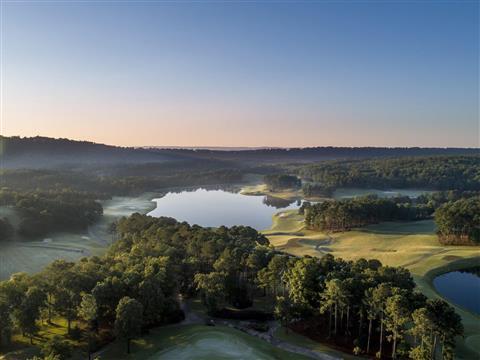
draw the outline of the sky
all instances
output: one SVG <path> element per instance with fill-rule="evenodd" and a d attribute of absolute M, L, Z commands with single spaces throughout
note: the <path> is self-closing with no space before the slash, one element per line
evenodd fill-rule
<path fill-rule="evenodd" d="M 23 1 L 1 0 L 1 134 L 6 135 L 64 137 L 127 146 L 378 146 L 479 147 L 479 3 L 475 1 L 186 1 Z"/>

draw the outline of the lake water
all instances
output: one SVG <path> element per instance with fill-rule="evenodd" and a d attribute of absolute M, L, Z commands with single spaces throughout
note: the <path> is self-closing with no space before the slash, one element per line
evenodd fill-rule
<path fill-rule="evenodd" d="M 470 270 L 450 272 L 439 276 L 434 279 L 434 285 L 437 291 L 450 301 L 475 313 L 480 315 L 480 268 Z"/>
<path fill-rule="evenodd" d="M 157 207 L 147 215 L 156 217 L 165 216 L 174 218 L 180 221 L 185 221 L 191 224 L 196 224 L 208 227 L 216 227 L 224 225 L 229 227 L 235 225 L 247 225 L 259 230 L 264 230 L 270 228 L 272 224 L 272 216 L 279 211 L 294 209 L 298 208 L 300 204 L 296 202 L 291 202 L 276 198 L 261 196 L 250 196 L 218 190 L 212 190 L 198 189 L 194 191 L 184 191 L 177 193 L 167 193 L 164 197 L 157 199 L 152 199 L 157 203 Z"/>
<path fill-rule="evenodd" d="M 402 196 L 407 196 L 411 198 L 416 198 L 423 194 L 431 193 L 432 191 L 425 190 L 409 189 L 395 189 L 387 190 L 371 189 L 349 188 L 339 188 L 334 191 L 333 196 L 336 199 L 345 199 L 374 194 L 380 197 L 386 198 Z"/>

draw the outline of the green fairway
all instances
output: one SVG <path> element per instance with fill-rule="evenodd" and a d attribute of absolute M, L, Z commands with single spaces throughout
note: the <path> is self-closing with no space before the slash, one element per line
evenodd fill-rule
<path fill-rule="evenodd" d="M 307 359 L 307 357 L 281 350 L 266 342 L 237 330 L 223 326 L 210 327 L 203 325 L 181 325 L 159 328 L 151 331 L 149 335 L 132 342 L 132 351 L 131 355 L 126 355 L 126 344 L 122 342 L 116 342 L 109 346 L 106 351 L 101 354 L 101 358 L 105 360 L 129 359 L 144 360 L 171 359 L 179 360 L 194 359 L 207 359 L 211 360 L 220 359 L 286 359 Z"/>
<path fill-rule="evenodd" d="M 440 297 L 433 286 L 433 278 L 442 273 L 480 264 L 479 247 L 469 246 L 444 246 L 439 243 L 435 231 L 435 226 L 432 220 L 413 222 L 387 222 L 373 225 L 347 232 L 329 234 L 305 229 L 302 216 L 296 210 L 279 212 L 274 215 L 272 229 L 263 232 L 277 249 L 296 255 L 322 256 L 328 254 L 350 260 L 362 258 L 370 259 L 375 258 L 381 261 L 385 265 L 406 267 L 410 270 L 417 284 L 423 293 L 430 297 Z M 457 353 L 459 357 L 466 359 L 480 356 L 480 349 L 478 345 L 478 340 L 480 336 L 480 317 L 451 303 L 462 317 L 465 330 L 465 341 L 460 340 Z"/>

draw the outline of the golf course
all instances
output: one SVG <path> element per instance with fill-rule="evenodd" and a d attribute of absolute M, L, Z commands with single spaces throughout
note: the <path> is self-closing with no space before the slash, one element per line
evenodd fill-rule
<path fill-rule="evenodd" d="M 431 220 L 411 222 L 388 222 L 372 225 L 346 232 L 332 233 L 326 233 L 305 229 L 303 218 L 296 210 L 280 212 L 274 215 L 272 229 L 263 232 L 277 249 L 298 256 L 309 255 L 319 257 L 328 254 L 348 260 L 363 258 L 367 259 L 374 258 L 380 260 L 384 265 L 405 267 L 411 272 L 418 287 L 426 296 L 434 298 L 442 296 L 434 289 L 433 280 L 438 275 L 452 271 L 477 266 L 480 262 L 478 247 L 470 246 L 444 246 L 439 243 L 435 230 L 435 223 Z M 473 313 L 453 303 L 449 302 L 461 316 L 465 330 L 465 338 L 459 341 L 457 353 L 460 358 L 468 359 L 480 356 L 480 317 Z"/>
<path fill-rule="evenodd" d="M 411 272 L 418 287 L 427 297 L 434 298 L 442 297 L 433 287 L 433 279 L 440 274 L 479 265 L 478 248 L 471 246 L 446 246 L 439 244 L 434 221 L 384 222 L 344 232 L 333 233 L 310 230 L 305 227 L 304 218 L 297 209 L 285 208 L 274 211 L 271 228 L 261 231 L 276 249 L 295 256 L 321 257 L 328 254 L 347 260 L 366 259 L 379 259 L 384 265 L 405 267 Z M 319 356 L 344 356 L 338 352 L 299 334 L 288 332 L 280 326 L 271 334 L 274 341 L 286 343 L 305 351 L 307 355 L 289 352 L 261 339 L 225 325 L 210 327 L 197 321 L 152 329 L 146 334 L 132 341 L 132 354 L 126 355 L 124 342 L 116 341 L 99 351 L 100 359 L 190 359 L 194 355 L 199 359 L 255 358 L 268 359 L 304 359 L 311 352 Z M 0 279 L 6 279 L 14 272 L 36 273 L 55 259 L 75 261 L 83 257 L 102 255 L 109 244 L 115 240 L 108 229 L 113 221 L 136 212 L 146 214 L 156 209 L 154 216 L 169 216 L 168 210 L 177 209 L 176 217 L 183 217 L 186 207 L 178 203 L 174 209 L 171 204 L 162 208 L 158 206 L 163 201 L 168 201 L 169 197 L 157 199 L 157 207 L 154 201 L 155 194 L 147 193 L 138 197 L 115 197 L 102 203 L 104 210 L 102 218 L 83 233 L 65 233 L 53 234 L 46 239 L 23 241 L 19 239 L 2 244 L 0 250 Z M 260 209 L 257 213 L 258 218 L 268 217 L 273 211 L 260 201 L 260 197 L 268 195 L 291 200 L 300 200 L 302 194 L 295 190 L 269 194 L 264 184 L 245 186 L 239 194 L 202 190 L 197 206 L 193 206 L 186 215 L 195 216 L 202 212 L 201 204 L 206 205 L 206 198 L 214 193 L 217 197 L 211 206 L 223 214 L 222 222 L 249 223 L 248 212 L 252 209 Z M 459 358 L 468 359 L 480 355 L 480 320 L 479 316 L 449 301 L 461 317 L 465 330 L 464 338 L 458 340 L 456 353 Z M 366 192 L 343 189 L 334 195 L 340 199 L 354 197 Z M 195 192 L 183 192 L 174 195 L 193 205 Z M 18 220 L 11 208 L 1 207 L 2 214 L 14 223 Z M 233 200 L 240 201 L 235 207 L 246 211 L 230 214 L 223 210 L 231 206 Z M 377 191 L 376 195 L 388 197 L 399 193 Z M 417 196 L 420 192 L 413 190 L 402 195 Z M 258 224 L 260 228 L 269 223 L 263 220 Z M 55 330 L 62 332 L 67 329 L 63 325 Z M 256 208 L 250 208 L 250 202 L 255 203 Z M 251 195 L 252 201 L 245 203 Z"/>

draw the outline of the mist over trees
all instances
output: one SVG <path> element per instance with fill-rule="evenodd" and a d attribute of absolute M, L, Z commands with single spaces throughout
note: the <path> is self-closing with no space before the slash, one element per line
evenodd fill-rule
<path fill-rule="evenodd" d="M 45 192 L 41 191 L 19 192 L 4 189 L 0 191 L 0 203 L 3 205 L 13 206 L 17 211 L 21 220 L 16 230 L 21 236 L 30 237 L 41 236 L 52 232 L 70 230 L 76 231 L 85 229 L 96 221 L 99 220 L 103 212 L 102 206 L 96 200 L 94 195 L 88 193 L 65 190 L 59 191 L 51 191 Z M 0 220 L 0 231 L 11 237 L 13 234 L 13 228 L 8 221 Z"/>
<path fill-rule="evenodd" d="M 302 178 L 310 179 L 327 189 L 332 188 L 346 187 L 387 189 L 404 188 L 410 188 L 440 190 L 480 190 L 480 156 L 437 156 L 435 157 L 425 157 L 374 159 L 351 161 L 337 161 L 325 162 L 301 167 L 298 171 Z"/>

